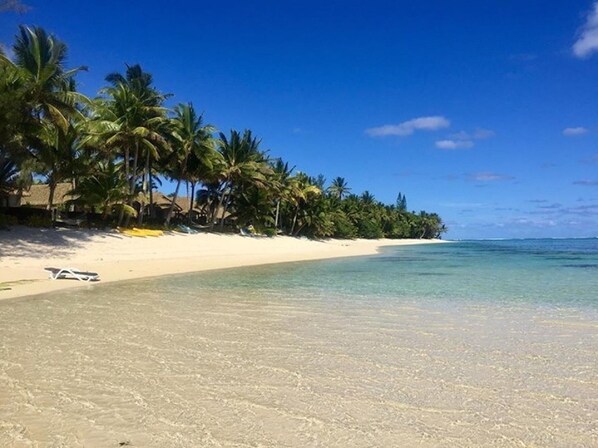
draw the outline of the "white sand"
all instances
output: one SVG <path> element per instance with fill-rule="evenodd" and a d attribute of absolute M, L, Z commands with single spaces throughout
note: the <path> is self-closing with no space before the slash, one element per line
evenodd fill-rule
<path fill-rule="evenodd" d="M 34 229 L 17 227 L 9 231 L 0 231 L 0 300 L 42 293 L 72 287 L 89 287 L 89 283 L 67 280 L 50 281 L 43 267 L 74 267 L 82 270 L 98 272 L 102 283 L 154 276 L 263 264 L 366 255 L 375 254 L 382 246 L 422 244 L 440 242 L 427 240 L 338 240 L 314 241 L 300 238 L 282 237 L 268 238 L 204 233 L 195 235 L 169 234 L 159 237 L 127 237 L 113 231 L 108 232 L 65 229 Z"/>

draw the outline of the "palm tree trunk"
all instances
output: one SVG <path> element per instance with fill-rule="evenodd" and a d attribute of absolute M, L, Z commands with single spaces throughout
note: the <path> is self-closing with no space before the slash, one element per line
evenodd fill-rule
<path fill-rule="evenodd" d="M 143 221 L 143 217 L 145 209 L 145 199 L 147 195 L 148 182 L 150 182 L 149 174 L 150 156 L 149 151 L 147 151 L 145 165 L 143 175 L 142 187 L 143 193 L 143 200 L 140 206 L 140 212 L 138 216 L 138 224 L 141 225 Z"/>
<path fill-rule="evenodd" d="M 56 186 L 56 182 L 54 181 L 50 181 L 49 184 L 49 195 L 47 209 L 48 210 L 50 211 L 50 215 L 52 223 L 55 221 L 55 216 L 53 210 L 54 198 Z"/>
<path fill-rule="evenodd" d="M 277 200 L 276 208 L 275 221 L 275 229 L 278 229 L 279 218 L 280 206 L 280 200 Z"/>
<path fill-rule="evenodd" d="M 298 236 L 300 232 L 305 226 L 305 224 L 301 224 L 303 225 L 299 226 L 295 234 L 294 235 L 294 236 Z"/>
<path fill-rule="evenodd" d="M 125 178 L 129 183 L 129 196 L 132 197 L 132 192 L 130 186 L 130 151 L 128 145 L 125 146 L 124 160 L 125 174 Z M 120 227 L 122 225 L 124 217 L 124 207 L 121 207 L 119 214 L 118 221 L 117 225 Z"/>
<path fill-rule="evenodd" d="M 136 144 L 135 153 L 133 161 L 133 166 L 130 181 L 130 189 L 131 197 L 129 205 L 132 205 L 132 201 L 133 197 L 132 197 L 135 191 L 135 187 L 137 179 L 137 172 L 139 153 L 139 146 L 137 142 Z"/>
<path fill-rule="evenodd" d="M 223 230 L 226 211 L 225 198 L 226 197 L 228 196 L 227 193 L 223 192 L 219 205 L 219 210 L 221 207 L 222 211 L 220 221 L 220 226 L 221 230 Z"/>
<path fill-rule="evenodd" d="M 130 195 L 128 203 L 129 207 L 133 205 L 134 194 L 137 177 L 137 170 L 139 154 L 139 145 L 136 141 L 135 155 L 133 161 L 133 167 L 131 175 L 130 184 Z M 130 215 L 127 215 L 126 220 L 124 225 L 128 227 L 130 219 Z M 139 212 L 141 214 L 141 206 Z"/>
<path fill-rule="evenodd" d="M 297 219 L 299 210 L 299 208 L 297 205 L 295 212 L 292 223 L 292 225 L 291 229 L 290 234 L 293 235 L 295 226 L 296 224 Z"/>
<path fill-rule="evenodd" d="M 196 182 L 192 180 L 191 184 L 191 188 L 190 207 L 188 213 L 188 224 L 192 224 L 192 217 L 191 219 L 193 209 L 194 207 L 194 199 Z"/>
<path fill-rule="evenodd" d="M 172 212 L 173 212 L 175 203 L 178 196 L 178 193 L 181 182 L 181 179 L 178 179 L 177 184 L 171 204 L 167 213 L 166 219 L 165 222 L 165 226 L 168 227 L 170 223 Z"/>
<path fill-rule="evenodd" d="M 210 229 L 213 229 L 215 224 L 215 219 L 220 208 L 224 208 L 224 199 L 226 195 L 226 192 L 228 185 L 227 181 L 226 183 L 225 181 L 223 190 L 219 200 L 218 206 L 215 211 L 214 216 L 210 225 Z M 223 227 L 224 215 L 225 211 L 223 209 L 222 216 L 221 228 Z"/>
<path fill-rule="evenodd" d="M 124 161 L 125 163 L 125 179 L 130 181 L 130 177 L 129 179 L 130 173 L 130 166 L 129 168 L 130 160 L 130 152 L 128 146 L 125 149 Z M 131 193 L 131 191 L 128 192 Z"/>
<path fill-rule="evenodd" d="M 144 169 L 141 176 L 142 180 L 142 192 L 139 203 L 139 212 L 137 216 L 137 225 L 141 227 L 143 220 L 143 216 L 145 208 L 145 178 L 146 174 Z"/>
<path fill-rule="evenodd" d="M 149 208 L 150 218 L 153 219 L 155 218 L 155 210 L 153 198 L 153 194 L 152 173 L 152 165 L 150 160 L 149 171 Z"/>
<path fill-rule="evenodd" d="M 117 227 L 118 225 L 118 227 L 122 226 L 123 221 L 124 217 L 124 207 L 121 207 L 119 214 L 118 221 Z"/>
<path fill-rule="evenodd" d="M 71 186 L 72 190 L 75 190 L 77 185 L 76 179 L 74 176 L 71 180 Z M 70 204 L 69 211 L 74 212 L 75 210 L 75 205 Z"/>

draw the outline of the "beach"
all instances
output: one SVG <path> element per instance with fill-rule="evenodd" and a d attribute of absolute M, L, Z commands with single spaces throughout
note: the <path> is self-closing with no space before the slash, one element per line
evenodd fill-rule
<path fill-rule="evenodd" d="M 0 300 L 49 292 L 67 288 L 89 286 L 89 283 L 67 280 L 49 280 L 45 267 L 69 267 L 100 273 L 100 283 L 209 270 L 265 264 L 367 255 L 375 254 L 381 247 L 397 245 L 430 244 L 440 240 L 312 240 L 282 236 L 273 238 L 207 233 L 194 234 L 168 233 L 159 237 L 131 237 L 112 231 L 77 230 L 73 229 L 40 229 L 16 227 L 9 231 L 0 232 Z"/>
<path fill-rule="evenodd" d="M 0 446 L 81 447 L 141 446 L 152 447 L 364 447 L 381 446 L 462 447 L 594 447 L 598 442 L 598 375 L 598 310 L 596 306 L 598 244 L 597 240 L 494 241 L 379 247 L 377 254 L 300 262 L 277 263 L 110 282 L 100 287 L 76 288 L 0 302 Z M 237 247 L 231 257 L 251 256 L 250 243 L 264 252 L 283 246 L 290 252 L 292 243 L 305 248 L 302 256 L 366 251 L 366 242 L 316 252 L 310 241 L 242 240 L 235 236 L 199 235 L 197 241 L 219 238 Z M 180 239 L 163 237 L 172 245 Z M 254 261 L 271 259 L 264 253 Z M 191 249 L 193 239 L 182 237 Z"/>

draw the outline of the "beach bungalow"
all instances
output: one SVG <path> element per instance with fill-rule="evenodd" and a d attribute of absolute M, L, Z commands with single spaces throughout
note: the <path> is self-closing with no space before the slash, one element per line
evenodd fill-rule
<path fill-rule="evenodd" d="M 34 184 L 26 190 L 15 190 L 0 198 L 0 208 L 11 208 L 16 209 L 25 208 L 43 210 L 47 210 L 49 203 L 49 184 Z M 192 221 L 199 224 L 207 225 L 212 217 L 212 213 L 208 206 L 198 206 L 195 202 L 192 207 L 188 196 L 178 196 L 174 204 L 172 219 L 187 220 L 190 211 Z M 55 190 L 51 213 L 54 221 L 60 216 L 59 211 L 66 212 L 73 212 L 76 207 L 68 202 L 74 198 L 67 193 L 72 189 L 72 183 L 58 183 Z M 161 192 L 153 192 L 154 218 L 159 221 L 164 221 L 172 202 L 172 198 Z M 139 212 L 143 200 L 140 196 L 132 205 Z M 147 218 L 150 214 L 150 206 L 146 203 L 144 207 L 144 213 Z M 220 207 L 214 215 L 218 221 L 223 214 Z M 231 213 L 225 212 L 225 219 L 230 217 Z M 67 215 L 63 213 L 65 220 Z"/>
<path fill-rule="evenodd" d="M 0 199 L 0 207 L 7 208 L 19 208 L 24 207 L 43 210 L 49 210 L 49 203 L 50 189 L 48 184 L 33 184 L 27 189 L 18 189 L 12 191 L 7 195 Z M 58 183 L 55 189 L 52 208 L 50 211 L 53 218 L 56 218 L 59 209 L 73 211 L 74 207 L 67 202 L 74 198 L 67 193 L 73 188 L 71 183 Z"/>
<path fill-rule="evenodd" d="M 190 212 L 192 221 L 199 224 L 208 225 L 212 214 L 208 206 L 198 206 L 195 202 L 191 207 L 191 198 L 184 196 L 178 196 L 174 203 L 172 219 L 187 220 Z M 155 219 L 162 221 L 166 218 L 168 212 L 172 204 L 173 198 L 161 192 L 153 192 L 154 214 Z M 138 200 L 133 202 L 133 206 L 138 212 L 141 207 L 141 201 Z M 144 208 L 144 212 L 146 216 L 150 216 L 150 207 L 146 204 Z M 215 217 L 219 219 L 222 215 L 222 207 L 215 212 Z M 230 212 L 225 212 L 225 219 L 231 216 Z"/>

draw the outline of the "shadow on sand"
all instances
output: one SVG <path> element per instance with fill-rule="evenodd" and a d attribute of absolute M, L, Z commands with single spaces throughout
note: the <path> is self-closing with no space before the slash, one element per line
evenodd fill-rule
<path fill-rule="evenodd" d="M 0 258 L 7 257 L 15 258 L 24 257 L 46 257 L 67 256 L 83 246 L 92 238 L 113 238 L 122 239 L 122 236 L 112 231 L 91 230 L 85 229 L 51 228 L 32 228 L 19 226 L 15 226 L 9 230 L 0 230 Z"/>

